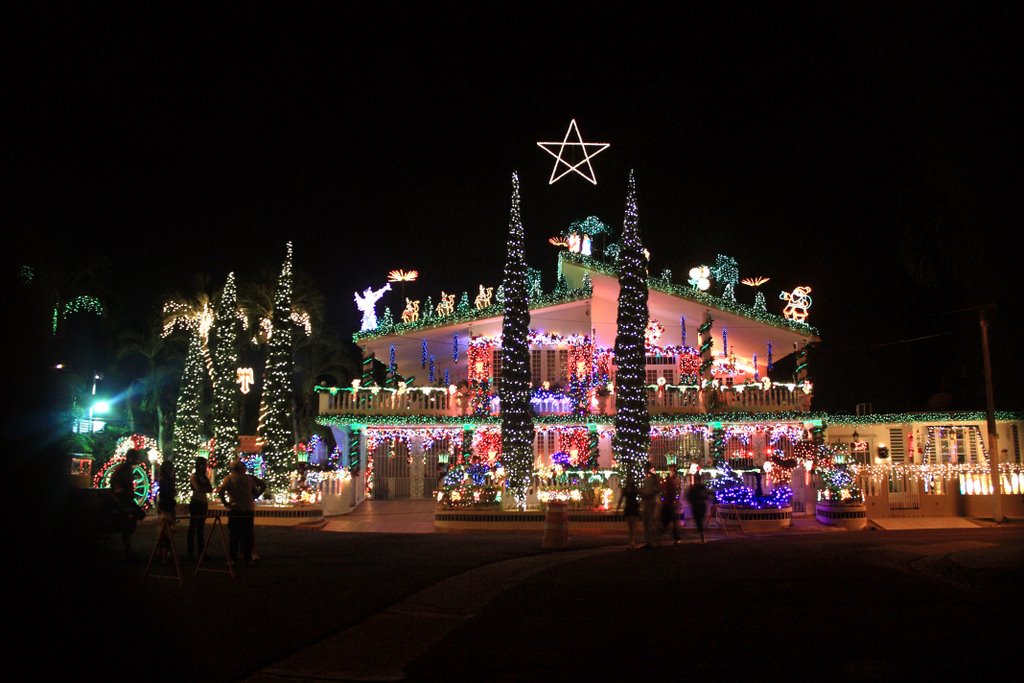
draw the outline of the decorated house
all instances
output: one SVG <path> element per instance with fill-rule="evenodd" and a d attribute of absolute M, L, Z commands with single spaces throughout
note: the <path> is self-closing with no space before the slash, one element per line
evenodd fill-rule
<path fill-rule="evenodd" d="M 481 283 L 475 296 L 442 291 L 436 301 L 404 299 L 400 316 L 386 307 L 378 320 L 375 307 L 392 284 L 415 278 L 416 272 L 393 271 L 388 285 L 355 294 L 363 328 L 353 336 L 364 352 L 362 376 L 346 387 L 318 387 L 320 423 L 330 427 L 337 446 L 331 452 L 341 474 L 325 481 L 325 512 L 345 512 L 366 497 L 381 499 L 435 498 L 443 508 L 503 507 L 529 510 L 558 499 L 583 510 L 611 509 L 622 477 L 637 478 L 643 461 L 663 472 L 672 463 L 691 474 L 708 471 L 720 505 L 739 523 L 742 517 L 786 518 L 794 511 L 814 511 L 822 522 L 864 525 L 869 507 L 875 515 L 924 514 L 989 514 L 983 496 L 992 499 L 992 515 L 1024 514 L 1019 415 L 1001 414 L 994 427 L 1003 446 L 1000 454 L 987 453 L 983 416 L 972 414 L 834 417 L 812 412 L 813 387 L 808 374 L 808 350 L 821 339 L 808 321 L 812 288 L 796 285 L 769 299 L 761 292 L 769 277 L 740 278 L 736 260 L 720 254 L 713 265 L 693 266 L 685 284 L 674 281 L 669 270 L 653 277 L 637 231 L 635 185 L 631 175 L 621 245 L 609 244 L 600 258 L 593 253 L 594 238 L 608 229 L 594 217 L 576 223 L 550 242 L 559 247 L 555 288 L 543 291 L 540 272 L 525 267 L 517 180 L 514 176 L 508 259 L 502 286 Z M 1000 459 L 998 488 L 990 472 Z"/>
<path fill-rule="evenodd" d="M 407 301 L 400 319 L 386 310 L 380 319 L 361 304 L 376 294 L 371 288 L 356 298 L 364 313 L 364 329 L 353 336 L 364 352 L 364 376 L 347 387 L 319 387 L 320 422 L 330 427 L 353 477 L 351 504 L 366 495 L 381 499 L 443 497 L 439 490 L 451 485 L 472 480 L 479 485 L 461 493 L 490 502 L 488 483 L 501 475 L 502 291 L 495 285 L 480 285 L 474 300 L 445 291 L 434 301 Z M 647 279 L 649 289 L 645 371 L 647 404 L 651 417 L 650 460 L 661 471 L 670 463 L 707 465 L 722 457 L 753 471 L 769 459 L 790 459 L 797 445 L 821 427 L 821 420 L 810 412 L 813 394 L 806 360 L 808 347 L 820 340 L 806 320 L 810 288 L 798 288 L 777 297 L 779 313 L 769 312 L 759 288 L 767 278 L 746 279 L 741 293 L 735 260 L 721 255 L 714 267 L 696 267 L 686 285 L 673 282 L 669 273 Z M 612 445 L 617 396 L 615 346 L 619 285 L 613 244 L 601 259 L 591 255 L 588 236 L 570 232 L 560 243 L 555 290 L 542 292 L 539 272 L 530 270 L 529 362 L 535 476 L 527 505 L 541 503 L 553 496 L 574 496 L 597 508 L 608 507 L 612 492 L 607 480 L 615 467 Z M 775 368 L 788 355 L 788 372 Z M 737 294 L 749 295 L 751 304 L 737 302 Z M 711 295 L 712 282 L 722 295 Z"/>

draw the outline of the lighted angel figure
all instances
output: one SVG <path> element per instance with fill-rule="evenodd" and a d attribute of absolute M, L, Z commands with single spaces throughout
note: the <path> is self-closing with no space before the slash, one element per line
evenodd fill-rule
<path fill-rule="evenodd" d="M 406 306 L 402 313 L 401 319 L 403 323 L 417 322 L 419 319 L 420 300 L 413 301 L 407 298 L 406 299 Z"/>
<path fill-rule="evenodd" d="M 391 285 L 389 283 L 380 289 L 375 291 L 372 287 L 367 287 L 364 291 L 362 296 L 357 292 L 354 299 L 358 309 L 362 314 L 361 331 L 374 330 L 377 326 L 377 320 L 375 310 L 375 306 L 384 293 L 391 290 Z"/>
<path fill-rule="evenodd" d="M 485 288 L 483 285 L 479 285 L 479 292 L 475 299 L 475 307 L 478 309 L 482 309 L 491 305 L 492 294 L 493 292 L 493 287 L 489 287 Z"/>
<path fill-rule="evenodd" d="M 442 291 L 441 296 L 441 300 L 436 307 L 436 313 L 439 317 L 450 316 L 454 312 L 455 294 L 448 294 Z"/>
<path fill-rule="evenodd" d="M 812 304 L 812 300 L 809 295 L 811 291 L 811 287 L 798 286 L 794 288 L 791 293 L 783 291 L 780 294 L 780 299 L 789 302 L 783 311 L 783 315 L 789 320 L 797 322 L 805 322 L 808 315 L 809 308 Z"/>

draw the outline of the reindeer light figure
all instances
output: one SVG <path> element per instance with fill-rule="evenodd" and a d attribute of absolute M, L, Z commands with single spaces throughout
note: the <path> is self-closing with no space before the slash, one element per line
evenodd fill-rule
<path fill-rule="evenodd" d="M 491 305 L 492 294 L 493 292 L 493 287 L 489 287 L 485 288 L 483 285 L 479 285 L 479 292 L 475 299 L 475 307 L 479 310 L 487 307 Z"/>
<path fill-rule="evenodd" d="M 406 299 L 406 306 L 402 313 L 402 322 L 405 323 L 417 322 L 419 319 L 420 300 L 413 301 L 407 298 Z"/>
<path fill-rule="evenodd" d="M 455 295 L 454 293 L 448 294 L 442 291 L 441 296 L 441 300 L 436 307 L 436 314 L 440 317 L 448 316 L 452 315 L 454 311 Z"/>
<path fill-rule="evenodd" d="M 809 309 L 812 304 L 812 300 L 809 295 L 812 290 L 809 286 L 799 286 L 794 288 L 791 293 L 783 291 L 780 294 L 780 299 L 789 302 L 783 311 L 783 315 L 789 320 L 802 323 L 806 321 Z"/>

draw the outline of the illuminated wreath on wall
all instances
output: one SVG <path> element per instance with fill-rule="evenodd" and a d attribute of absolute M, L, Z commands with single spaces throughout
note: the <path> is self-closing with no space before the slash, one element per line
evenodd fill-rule
<path fill-rule="evenodd" d="M 134 449 L 143 450 L 148 454 L 155 453 L 157 462 L 162 462 L 162 455 L 154 438 L 133 434 L 119 440 L 115 447 L 113 456 L 100 469 L 93 478 L 93 488 L 110 488 L 110 480 L 114 470 L 117 466 L 126 460 L 127 451 Z M 144 509 L 148 508 L 156 494 L 156 488 L 149 472 L 146 462 L 135 465 L 133 472 L 135 503 Z"/>

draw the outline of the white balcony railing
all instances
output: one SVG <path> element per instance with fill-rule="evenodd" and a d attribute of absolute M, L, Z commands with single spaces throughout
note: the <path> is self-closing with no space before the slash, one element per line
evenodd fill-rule
<path fill-rule="evenodd" d="M 649 412 L 654 415 L 683 415 L 721 412 L 758 413 L 785 412 L 809 412 L 811 396 L 798 389 L 775 387 L 768 389 L 746 387 L 742 389 L 724 388 L 716 390 L 678 389 L 648 389 L 647 400 Z M 468 397 L 434 388 L 421 389 L 417 388 L 401 392 L 363 389 L 354 392 L 350 390 L 324 391 L 320 393 L 320 415 L 439 416 L 467 416 L 473 413 Z M 567 415 L 573 413 L 570 399 L 554 397 L 530 402 L 536 415 Z M 599 415 L 613 415 L 615 411 L 615 395 L 596 398 L 589 412 Z M 491 406 L 492 414 L 500 414 L 500 400 L 494 399 Z"/>

